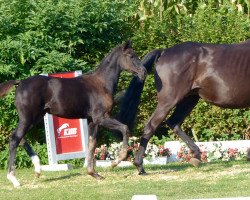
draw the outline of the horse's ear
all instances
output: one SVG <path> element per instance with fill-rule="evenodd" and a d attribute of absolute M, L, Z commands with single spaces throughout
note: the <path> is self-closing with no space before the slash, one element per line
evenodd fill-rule
<path fill-rule="evenodd" d="M 132 41 L 130 39 L 122 45 L 122 49 L 125 50 L 132 47 Z"/>

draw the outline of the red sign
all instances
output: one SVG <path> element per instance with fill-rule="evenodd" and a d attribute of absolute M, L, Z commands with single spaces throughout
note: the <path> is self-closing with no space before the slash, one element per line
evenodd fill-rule
<path fill-rule="evenodd" d="M 81 123 L 79 119 L 68 119 L 55 116 L 53 116 L 54 134 L 55 137 L 56 151 L 57 154 L 62 154 L 75 152 L 84 151 L 82 141 L 83 141 L 81 135 Z M 48 76 L 54 77 L 67 78 L 72 78 L 76 76 L 76 72 L 69 72 L 65 73 L 49 74 Z"/>

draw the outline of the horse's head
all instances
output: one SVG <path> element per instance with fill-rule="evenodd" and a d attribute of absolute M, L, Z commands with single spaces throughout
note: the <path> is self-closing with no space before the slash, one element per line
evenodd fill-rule
<path fill-rule="evenodd" d="M 121 45 L 122 53 L 119 60 L 120 62 L 121 69 L 131 72 L 139 77 L 139 78 L 142 82 L 145 78 L 146 76 L 146 70 L 145 68 L 138 57 L 135 52 L 132 48 L 132 43 L 130 40 L 125 43 Z"/>

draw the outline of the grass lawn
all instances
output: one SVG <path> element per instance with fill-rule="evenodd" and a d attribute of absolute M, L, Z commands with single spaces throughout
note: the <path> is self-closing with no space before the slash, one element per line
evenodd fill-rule
<path fill-rule="evenodd" d="M 250 196 L 250 162 L 242 161 L 226 162 L 203 164 L 198 168 L 194 168 L 188 164 L 174 163 L 157 166 L 146 166 L 146 170 L 149 174 L 145 176 L 137 176 L 137 170 L 133 167 L 117 168 L 113 170 L 102 168 L 97 168 L 101 175 L 105 176 L 104 180 L 98 181 L 87 175 L 84 168 L 73 169 L 69 171 L 55 172 L 43 172 L 40 178 L 34 178 L 33 169 L 17 169 L 17 176 L 22 185 L 20 188 L 13 188 L 12 184 L 6 179 L 7 170 L 0 170 L 0 199 L 12 200 L 16 199 L 29 200 L 40 200 L 44 199 L 49 200 L 78 199 L 85 200 L 130 200 L 134 194 L 153 194 L 157 195 L 158 200 L 177 199 L 207 198 L 224 197 L 243 197 Z"/>

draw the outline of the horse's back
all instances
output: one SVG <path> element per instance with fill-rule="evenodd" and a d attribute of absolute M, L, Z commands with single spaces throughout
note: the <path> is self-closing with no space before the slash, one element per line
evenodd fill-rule
<path fill-rule="evenodd" d="M 237 44 L 221 45 L 205 45 L 201 48 L 201 52 L 199 61 L 197 67 L 196 76 L 193 87 L 199 88 L 199 95 L 207 101 L 222 107 L 233 108 L 250 107 L 250 96 L 248 95 L 250 92 L 250 78 L 250 47 L 249 42 L 245 42 Z"/>
<path fill-rule="evenodd" d="M 32 96 L 33 96 L 40 93 L 41 94 L 47 87 L 48 82 L 49 78 L 50 77 L 39 75 L 37 76 L 33 76 L 28 78 L 21 81 L 17 88 L 16 93 L 16 100 L 27 98 L 32 98 Z"/>
<path fill-rule="evenodd" d="M 250 89 L 250 41 L 237 44 L 218 44 L 184 43 L 180 44 L 165 50 L 156 67 L 156 76 L 158 76 L 158 87 L 171 87 L 176 90 L 185 93 L 195 90 L 200 97 L 207 101 L 222 107 L 235 108 L 246 107 L 250 106 L 250 95 L 249 97 Z"/>
<path fill-rule="evenodd" d="M 72 116 L 67 115 L 67 109 L 71 111 L 72 115 L 77 115 L 74 113 L 78 113 L 77 109 L 83 111 L 81 108 L 81 104 L 84 102 L 86 106 L 86 99 L 82 98 L 82 86 L 77 78 L 60 78 L 50 77 L 40 75 L 36 76 L 33 76 L 21 81 L 16 91 L 16 97 L 15 102 L 17 109 L 20 114 L 31 115 L 31 113 L 38 114 L 46 112 L 60 116 L 71 118 Z M 79 99 L 81 96 L 81 102 Z M 75 117 L 76 119 L 79 115 Z M 26 112 L 24 113 L 24 109 Z"/>

